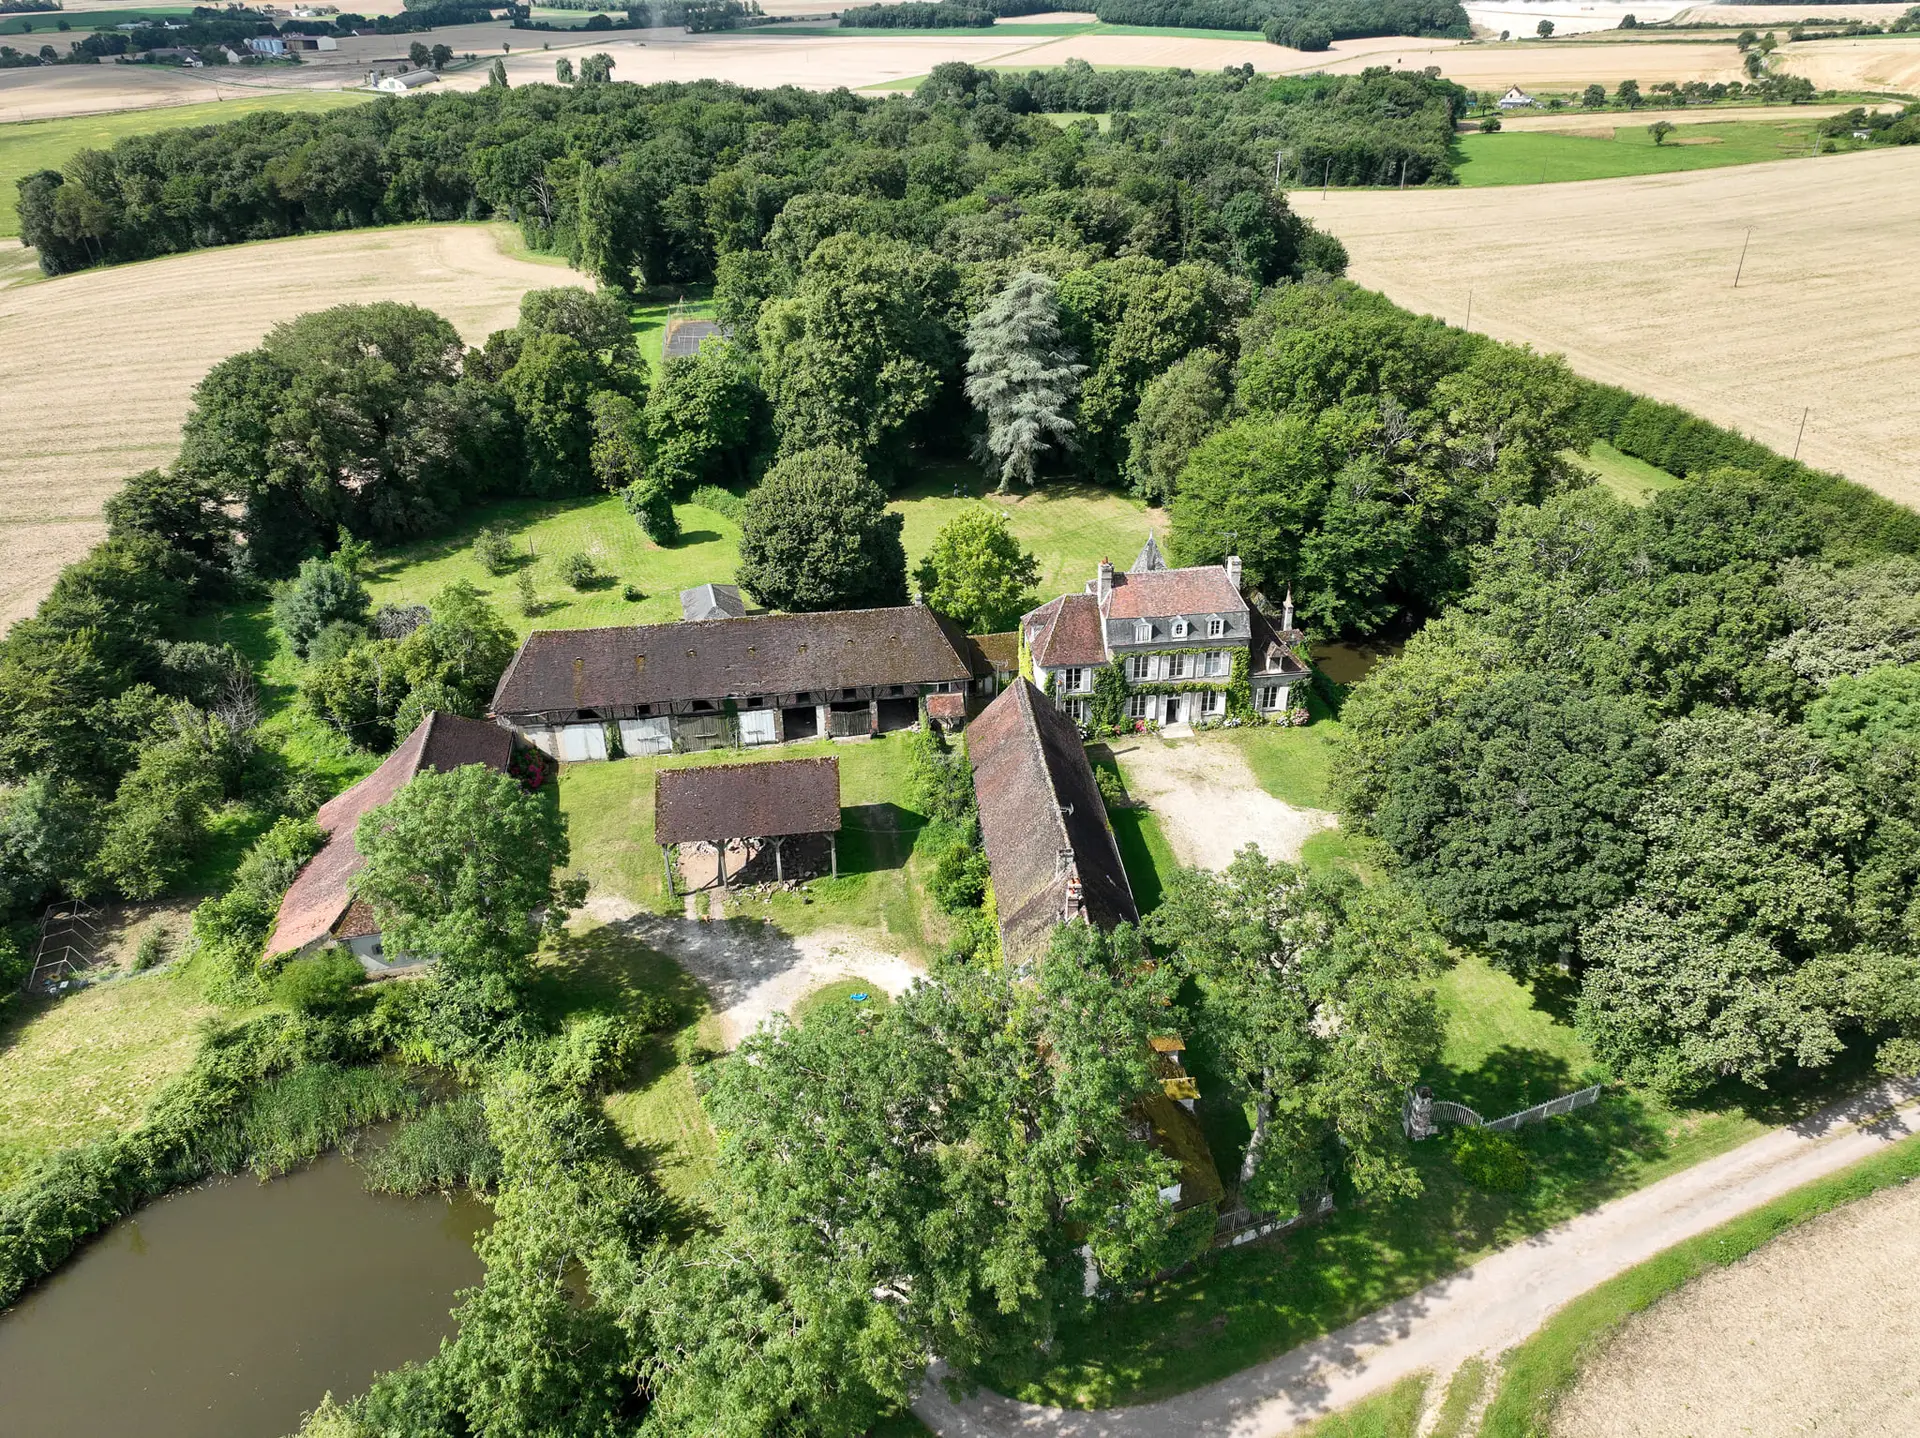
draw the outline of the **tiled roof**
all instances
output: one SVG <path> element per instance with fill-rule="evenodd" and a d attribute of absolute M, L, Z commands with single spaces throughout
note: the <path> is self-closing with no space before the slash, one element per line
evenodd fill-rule
<path fill-rule="evenodd" d="M 1029 645 L 1035 665 L 1045 667 L 1101 665 L 1107 662 L 1102 623 L 1097 598 L 1086 594 L 1069 594 L 1056 599 L 1025 616 L 1022 622 L 1030 635 Z"/>
<path fill-rule="evenodd" d="M 958 681 L 971 678 L 964 636 L 923 605 L 803 614 L 754 615 L 742 618 L 628 627 L 536 631 L 528 636 L 500 681 L 491 706 L 496 714 L 517 715 L 864 686 Z"/>
<path fill-rule="evenodd" d="M 321 807 L 315 818 L 329 836 L 328 844 L 304 867 L 284 896 L 264 952 L 273 954 L 298 950 L 334 931 L 352 903 L 351 880 L 363 863 L 354 841 L 354 831 L 362 815 L 392 799 L 422 767 L 445 771 L 478 762 L 505 772 L 511 753 L 512 733 L 494 724 L 433 711 L 371 774 Z"/>
<path fill-rule="evenodd" d="M 1225 613 L 1243 611 L 1249 605 L 1229 580 L 1224 566 L 1211 565 L 1180 569 L 1116 573 L 1107 613 L 1111 619 L 1149 618 L 1159 616 Z"/>
<path fill-rule="evenodd" d="M 1019 666 L 1019 630 L 1011 630 L 1000 633 L 969 636 L 978 674 L 1016 672 Z"/>
<path fill-rule="evenodd" d="M 1257 607 L 1250 610 L 1251 637 L 1250 642 L 1250 674 L 1256 678 L 1303 677 L 1309 672 L 1294 653 L 1294 646 L 1304 643 L 1305 635 L 1299 630 L 1281 630 Z"/>
<path fill-rule="evenodd" d="M 738 587 L 733 585 L 708 583 L 681 591 L 679 596 L 683 619 L 687 621 L 705 621 L 714 619 L 744 617 L 747 608 Z"/>
<path fill-rule="evenodd" d="M 825 757 L 662 770 L 655 774 L 655 842 L 669 844 L 740 838 L 759 838 L 837 831 L 841 826 L 837 758 Z"/>
<path fill-rule="evenodd" d="M 984 847 L 987 853 L 1004 949 L 1016 962 L 1040 955 L 1068 909 L 1068 876 L 1062 856 L 1070 856 L 1080 881 L 1085 916 L 1104 930 L 1139 919 L 1092 770 L 1076 727 L 1029 682 L 1015 680 L 968 728 L 968 745 Z"/>

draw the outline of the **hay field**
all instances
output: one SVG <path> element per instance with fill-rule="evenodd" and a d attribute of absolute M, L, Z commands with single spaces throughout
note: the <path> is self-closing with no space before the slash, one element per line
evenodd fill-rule
<path fill-rule="evenodd" d="M 1872 22 L 1883 22 L 1899 18 L 1912 6 L 1904 0 L 1899 3 L 1851 3 L 1839 3 L 1817 3 L 1800 6 L 1780 5 L 1707 4 L 1684 8 L 1676 18 L 1687 22 L 1723 24 L 1781 25 L 1809 17 L 1828 22 L 1855 19 Z"/>
<path fill-rule="evenodd" d="M 1502 116 L 1502 133 L 1544 132 L 1607 135 L 1622 126 L 1644 127 L 1661 120 L 1677 126 L 1703 124 L 1766 123 L 1815 120 L 1851 111 L 1856 106 L 1846 103 L 1798 105 L 1697 106 L 1674 109 L 1646 108 L 1629 113 L 1618 111 L 1582 111 Z M 1891 101 L 1884 108 L 1896 108 Z"/>
<path fill-rule="evenodd" d="M 164 67 L 102 64 L 97 66 L 61 66 L 0 70 L 0 122 L 49 119 L 82 114 L 209 102 L 215 98 L 211 83 L 193 76 L 207 72 L 191 72 Z"/>
<path fill-rule="evenodd" d="M 1637 0 L 1485 0 L 1484 4 L 1469 0 L 1463 6 L 1472 25 L 1495 35 L 1504 30 L 1520 36 L 1532 37 L 1540 20 L 1552 20 L 1559 36 L 1616 29 L 1624 16 L 1632 12 L 1641 23 L 1665 22 L 1687 8 L 1689 0 L 1652 0 L 1651 5 Z"/>
<path fill-rule="evenodd" d="M 1352 256 L 1351 277 L 1412 309 L 1461 323 L 1471 294 L 1474 329 L 1566 356 L 1579 373 L 1677 404 L 1791 454 L 1804 407 L 1809 410 L 1800 457 L 1911 505 L 1920 500 L 1920 290 L 1910 284 L 1914 235 L 1920 232 L 1920 151 L 1904 148 L 1706 171 L 1544 186 L 1449 190 L 1294 192 L 1290 202 L 1344 240 Z M 1747 226 L 1754 232 L 1739 290 L 1731 284 Z"/>
<path fill-rule="evenodd" d="M 1920 34 L 1910 34 L 1790 43 L 1777 52 L 1784 71 L 1807 78 L 1819 89 L 1889 91 L 1920 96 Z"/>
<path fill-rule="evenodd" d="M 128 473 L 171 462 L 194 387 L 214 363 L 257 342 L 274 323 L 335 304 L 393 298 L 418 303 L 446 316 L 470 342 L 515 319 L 520 295 L 529 288 L 588 282 L 564 267 L 504 255 L 494 226 L 448 225 L 361 231 L 210 250 L 0 290 L 0 517 L 0 541 L 8 560 L 0 574 L 0 628 L 31 611 L 63 564 L 79 556 L 101 536 L 100 505 Z"/>
<path fill-rule="evenodd" d="M 1711 1271 L 1627 1323 L 1559 1404 L 1552 1425 L 1553 1438 L 1744 1438 L 1748 1435 L 1818 1433 L 1826 1438 L 1883 1438 L 1920 1432 L 1920 1295 L 1911 1278 L 1920 1268 L 1920 1184 L 1908 1183 L 1838 1209 L 1782 1236 L 1730 1268 Z"/>

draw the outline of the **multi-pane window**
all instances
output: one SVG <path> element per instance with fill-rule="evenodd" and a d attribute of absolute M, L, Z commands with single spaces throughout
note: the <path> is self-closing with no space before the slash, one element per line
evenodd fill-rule
<path fill-rule="evenodd" d="M 1207 637 L 1222 637 L 1225 632 L 1225 620 L 1220 617 L 1213 617 L 1208 620 Z"/>
<path fill-rule="evenodd" d="M 1207 690 L 1201 694 L 1201 712 L 1205 715 L 1211 715 L 1222 711 L 1224 696 L 1220 690 Z"/>
<path fill-rule="evenodd" d="M 1280 687 L 1275 685 L 1264 685 L 1259 688 L 1257 702 L 1258 708 L 1264 711 L 1273 709 L 1278 707 L 1280 703 Z"/>
<path fill-rule="evenodd" d="M 1140 621 L 1134 625 L 1134 642 L 1139 643 L 1151 642 L 1152 637 L 1152 626 L 1150 622 Z"/>
<path fill-rule="evenodd" d="M 1129 678 L 1136 681 L 1143 681 L 1151 678 L 1152 666 L 1152 660 L 1151 656 L 1142 655 L 1130 656 L 1128 668 Z"/>
<path fill-rule="evenodd" d="M 1207 657 L 1208 667 L 1208 674 L 1215 676 L 1223 676 L 1230 673 L 1230 655 L 1228 651 L 1210 651 Z"/>
<path fill-rule="evenodd" d="M 1129 695 L 1128 706 L 1129 717 L 1138 720 L 1147 719 L 1150 700 L 1149 696 L 1142 694 Z"/>
<path fill-rule="evenodd" d="M 1081 667 L 1071 667 L 1062 671 L 1062 684 L 1063 692 L 1071 694 L 1079 692 L 1083 689 L 1084 671 Z"/>
<path fill-rule="evenodd" d="M 1085 724 L 1090 719 L 1090 701 L 1086 699 L 1076 699 L 1069 701 L 1068 712 L 1071 718 L 1077 723 Z"/>
<path fill-rule="evenodd" d="M 1176 680 L 1184 678 L 1187 671 L 1187 656 L 1182 653 L 1175 653 L 1165 656 L 1166 667 L 1165 678 Z"/>
<path fill-rule="evenodd" d="M 1184 617 L 1173 619 L 1171 626 L 1172 635 L 1176 638 L 1186 638 L 1190 630 L 1189 623 Z"/>

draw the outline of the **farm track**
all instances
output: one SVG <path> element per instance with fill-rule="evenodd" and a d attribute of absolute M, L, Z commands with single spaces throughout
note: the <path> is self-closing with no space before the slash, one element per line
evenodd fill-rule
<path fill-rule="evenodd" d="M 1228 1435 L 1232 1438 L 1277 1438 L 1421 1371 L 1447 1375 L 1471 1356 L 1499 1353 L 1528 1337 L 1556 1309 L 1608 1279 L 1670 1247 L 1865 1158 L 1920 1130 L 1920 1081 L 1890 1081 L 1805 1120 L 1773 1132 L 1534 1236 L 1326 1336 L 1207 1387 L 1151 1404 L 1095 1411 L 1054 1410 L 985 1391 L 955 1404 L 941 1386 L 937 1367 L 914 1406 L 915 1414 L 940 1438 L 1168 1438 L 1172 1435 Z"/>

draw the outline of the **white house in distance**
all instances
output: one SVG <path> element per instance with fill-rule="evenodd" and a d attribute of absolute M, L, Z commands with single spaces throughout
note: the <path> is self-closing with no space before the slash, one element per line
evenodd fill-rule
<path fill-rule="evenodd" d="M 1511 88 L 1496 102 L 1501 110 L 1509 110 L 1533 107 L 1536 103 L 1535 98 L 1515 85 Z"/>
<path fill-rule="evenodd" d="M 1290 597 L 1278 629 L 1241 594 L 1241 560 L 1230 555 L 1223 564 L 1169 569 L 1152 535 L 1129 570 L 1120 574 L 1104 559 L 1083 594 L 1061 596 L 1022 617 L 1020 636 L 1031 658 L 1034 676 L 1076 722 L 1088 722 L 1096 673 L 1104 665 L 1123 662 L 1129 685 L 1129 718 L 1169 726 L 1225 716 L 1235 652 L 1245 652 L 1254 708 L 1268 716 L 1292 708 L 1292 690 L 1309 676 L 1295 649 L 1305 638 L 1293 625 Z"/>

